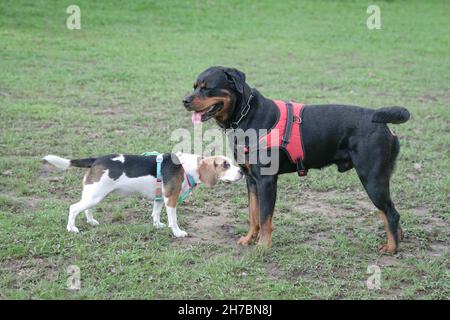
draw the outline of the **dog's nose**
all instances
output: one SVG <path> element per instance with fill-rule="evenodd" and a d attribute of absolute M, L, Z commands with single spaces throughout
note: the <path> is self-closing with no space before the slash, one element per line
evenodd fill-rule
<path fill-rule="evenodd" d="M 184 106 L 187 107 L 189 107 L 193 99 L 192 96 L 188 96 L 184 97 L 182 101 Z"/>

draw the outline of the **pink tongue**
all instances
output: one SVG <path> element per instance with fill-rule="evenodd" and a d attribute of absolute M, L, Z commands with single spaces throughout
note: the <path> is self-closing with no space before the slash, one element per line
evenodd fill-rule
<path fill-rule="evenodd" d="M 203 113 L 198 112 L 194 112 L 192 115 L 192 122 L 193 124 L 197 124 L 201 123 L 201 118 Z"/>

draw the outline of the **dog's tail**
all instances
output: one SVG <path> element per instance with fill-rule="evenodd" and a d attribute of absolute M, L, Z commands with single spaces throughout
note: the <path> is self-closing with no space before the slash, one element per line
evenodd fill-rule
<path fill-rule="evenodd" d="M 374 113 L 372 117 L 372 122 L 379 123 L 387 123 L 398 124 L 403 123 L 409 120 L 410 114 L 407 109 L 403 107 L 394 106 L 392 107 L 388 107 L 377 109 Z"/>
<path fill-rule="evenodd" d="M 72 166 L 73 167 L 77 167 L 90 168 L 92 165 L 97 159 L 98 158 L 91 158 L 79 159 L 71 160 L 63 158 L 53 155 L 48 155 L 42 159 L 45 162 L 47 162 L 62 170 L 65 170 Z"/>

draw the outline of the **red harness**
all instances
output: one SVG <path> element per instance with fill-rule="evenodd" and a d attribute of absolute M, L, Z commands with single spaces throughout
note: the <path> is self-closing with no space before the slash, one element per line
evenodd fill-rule
<path fill-rule="evenodd" d="M 277 147 L 283 149 L 287 154 L 292 163 L 296 164 L 299 176 L 307 176 L 307 171 L 303 165 L 303 162 L 305 155 L 304 147 L 302 141 L 301 125 L 302 119 L 302 113 L 304 105 L 300 103 L 290 102 L 286 102 L 279 100 L 273 100 L 279 110 L 279 118 L 275 124 L 266 135 L 260 137 L 259 144 L 262 148 L 272 148 Z M 271 137 L 274 129 L 278 130 L 278 139 Z"/>

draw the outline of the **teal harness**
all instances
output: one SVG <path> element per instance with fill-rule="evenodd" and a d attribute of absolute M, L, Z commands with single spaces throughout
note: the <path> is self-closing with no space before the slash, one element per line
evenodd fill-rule
<path fill-rule="evenodd" d="M 157 168 L 156 180 L 155 201 L 162 202 L 162 179 L 161 170 L 163 159 L 163 154 L 155 151 L 150 152 L 145 152 L 141 154 L 144 156 L 156 156 Z M 193 176 L 189 174 L 184 170 L 184 177 L 188 185 L 188 189 L 181 194 L 178 199 L 179 204 L 183 203 L 184 201 L 197 184 Z"/>

